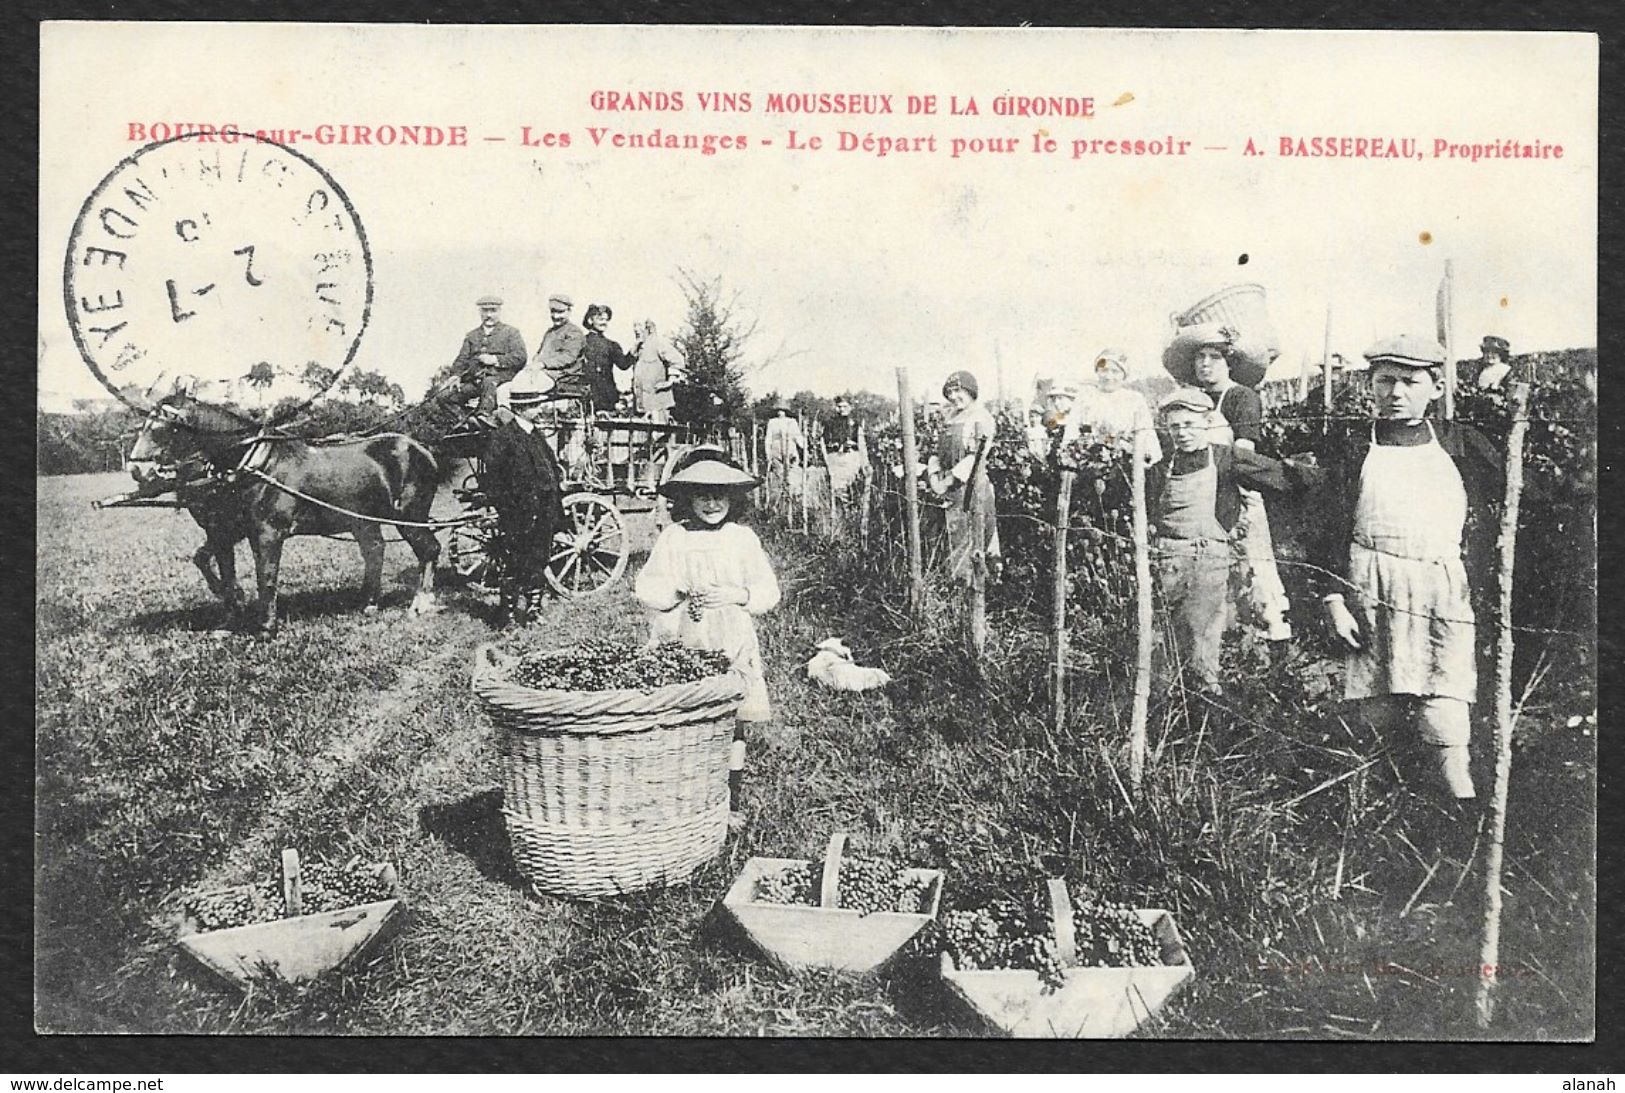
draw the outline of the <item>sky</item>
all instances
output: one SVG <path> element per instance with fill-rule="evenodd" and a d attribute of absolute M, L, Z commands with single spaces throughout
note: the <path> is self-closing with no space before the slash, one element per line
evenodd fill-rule
<path fill-rule="evenodd" d="M 467 126 L 467 148 L 298 146 L 347 192 L 372 246 L 374 305 L 352 367 L 381 371 L 413 395 L 455 354 L 483 293 L 495 292 L 534 351 L 553 291 L 615 308 L 610 335 L 629 346 L 633 320 L 651 318 L 672 333 L 685 316 L 678 271 L 719 282 L 757 332 L 747 347 L 751 391 L 866 389 L 894 395 L 899 366 L 921 391 L 960 367 L 1020 398 L 1036 378 L 1084 368 L 1108 344 L 1127 350 L 1135 371 L 1157 371 L 1173 314 L 1227 284 L 1263 284 L 1282 350 L 1272 378 L 1320 360 L 1330 311 L 1331 349 L 1353 359 L 1378 336 L 1434 329 L 1434 292 L 1448 259 L 1453 265 L 1455 355 L 1470 358 L 1483 334 L 1502 334 L 1518 352 L 1596 345 L 1596 43 L 1584 35 L 851 29 L 48 24 L 41 39 L 40 390 L 62 397 L 102 394 L 68 333 L 61 275 L 69 234 L 86 194 L 141 142 L 128 140 L 131 122 L 182 121 L 310 130 L 320 123 Z M 1376 160 L 1281 158 L 1280 137 L 1325 135 L 1481 143 L 1507 138 L 1563 145 L 1562 160 Z M 769 92 L 890 93 L 898 112 L 884 117 L 768 114 Z M 741 135 L 752 147 L 713 155 L 595 146 L 588 129 L 645 134 L 654 131 Z M 1093 98 L 1094 117 L 1011 118 L 991 113 L 998 94 Z M 1070 155 L 1074 139 L 1190 139 L 1188 156 Z M 937 138 L 940 151 L 875 155 L 837 149 L 840 133 Z M 595 110 L 592 91 L 683 93 L 680 113 Z M 700 111 L 699 91 L 749 92 L 751 113 Z M 176 367 L 227 374 L 254 335 L 237 331 L 215 360 Z M 1018 150 L 949 156 L 952 138 L 1010 139 Z M 523 128 L 571 135 L 570 148 L 521 147 Z M 908 94 L 937 94 L 939 114 L 904 114 Z M 977 99 L 978 116 L 949 115 L 948 96 Z M 791 150 L 789 132 L 825 139 L 820 150 Z M 1029 150 L 1039 129 L 1058 143 L 1056 153 Z M 1241 155 L 1250 138 L 1266 155 Z"/>

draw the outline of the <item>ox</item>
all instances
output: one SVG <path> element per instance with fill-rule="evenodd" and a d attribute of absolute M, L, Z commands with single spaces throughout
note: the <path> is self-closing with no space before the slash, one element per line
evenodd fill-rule
<path fill-rule="evenodd" d="M 283 545 L 288 536 L 353 534 L 364 562 L 363 595 L 368 612 L 376 610 L 381 590 L 384 547 L 381 525 L 394 522 L 421 565 L 418 588 L 411 605 L 412 613 L 434 611 L 433 572 L 441 550 L 433 529 L 412 525 L 427 523 L 438 481 L 438 464 L 429 450 L 405 435 L 390 434 L 326 441 L 262 435 L 256 423 L 222 408 L 203 404 L 188 394 L 177 393 L 160 400 L 145 421 L 128 460 L 138 484 L 200 460 L 220 475 L 238 471 L 234 485 L 191 485 L 181 488 L 181 500 L 205 531 L 207 540 L 194 559 L 214 592 L 232 607 L 240 601 L 235 579 L 234 545 L 246 536 L 254 554 L 259 601 L 256 625 L 267 634 L 277 629 L 277 583 Z"/>

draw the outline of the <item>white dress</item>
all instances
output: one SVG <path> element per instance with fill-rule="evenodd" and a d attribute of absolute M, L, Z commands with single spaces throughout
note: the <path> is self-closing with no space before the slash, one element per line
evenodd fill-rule
<path fill-rule="evenodd" d="M 635 595 L 645 605 L 655 640 L 675 639 L 692 648 L 723 651 L 745 678 L 746 693 L 737 715 L 742 722 L 770 720 L 771 710 L 753 616 L 770 612 L 780 601 L 780 588 L 757 534 L 742 524 L 726 523 L 718 527 L 695 530 L 675 522 L 663 530 L 635 581 Z M 746 606 L 730 605 L 699 610 L 697 620 L 689 611 L 688 593 L 709 585 L 744 587 L 749 597 Z"/>

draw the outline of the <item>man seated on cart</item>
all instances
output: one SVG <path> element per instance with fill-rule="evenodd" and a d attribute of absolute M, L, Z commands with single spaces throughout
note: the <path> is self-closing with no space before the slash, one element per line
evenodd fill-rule
<path fill-rule="evenodd" d="M 566 516 L 562 506 L 563 474 L 558 461 L 539 424 L 549 393 L 507 385 L 498 388 L 497 424 L 486 445 L 479 482 L 496 510 L 498 533 L 494 544 L 501 571 L 501 624 L 522 625 L 535 620 L 544 593 L 547 569 L 555 534 L 566 526 Z"/>
<path fill-rule="evenodd" d="M 497 405 L 496 389 L 499 384 L 510 381 L 526 362 L 528 352 L 518 329 L 499 321 L 503 300 L 493 294 L 479 297 L 476 303 L 481 317 L 480 325 L 468 332 L 451 368 L 459 385 L 455 391 L 460 402 L 478 395 L 477 413 L 487 424 Z"/>

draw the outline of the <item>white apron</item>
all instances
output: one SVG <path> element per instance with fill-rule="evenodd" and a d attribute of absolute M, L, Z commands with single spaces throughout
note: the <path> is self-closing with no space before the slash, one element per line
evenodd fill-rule
<path fill-rule="evenodd" d="M 1430 425 L 1431 442 L 1418 446 L 1379 446 L 1374 438 L 1362 468 L 1350 553 L 1350 579 L 1355 587 L 1352 608 L 1363 629 L 1363 648 L 1348 659 L 1344 698 L 1359 699 L 1395 694 L 1446 697 L 1472 703 L 1476 696 L 1475 633 L 1469 589 L 1462 557 L 1462 538 L 1467 512 L 1466 492 L 1457 468 Z"/>
<path fill-rule="evenodd" d="M 1290 603 L 1274 557 L 1272 536 L 1263 497 L 1260 493 L 1242 488 L 1239 492 L 1241 509 L 1235 540 L 1241 559 L 1245 562 L 1249 578 L 1246 595 L 1250 613 L 1271 641 L 1288 640 L 1292 635 L 1287 619 Z M 1234 434 L 1222 411 L 1215 407 L 1209 418 L 1209 443 L 1224 446 L 1234 445 Z"/>

